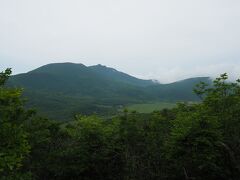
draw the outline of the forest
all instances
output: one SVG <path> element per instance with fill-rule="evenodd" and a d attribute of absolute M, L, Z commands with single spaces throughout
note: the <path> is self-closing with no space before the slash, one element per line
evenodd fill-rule
<path fill-rule="evenodd" d="M 0 180 L 7 180 L 104 180 L 179 180 L 238 180 L 240 176 L 240 80 L 229 82 L 227 74 L 223 74 L 210 85 L 203 82 L 198 84 L 193 90 L 201 101 L 197 103 L 178 103 L 176 107 L 146 114 L 125 110 L 112 116 L 99 116 L 95 114 L 89 115 L 76 114 L 71 121 L 52 120 L 38 114 L 37 110 L 26 108 L 26 99 L 22 96 L 24 89 L 6 86 L 7 81 L 11 75 L 11 69 L 7 69 L 0 74 Z"/>

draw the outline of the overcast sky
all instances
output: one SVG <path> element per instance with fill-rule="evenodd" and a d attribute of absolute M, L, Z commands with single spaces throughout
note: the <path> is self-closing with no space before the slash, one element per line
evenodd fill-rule
<path fill-rule="evenodd" d="M 215 76 L 226 71 L 234 78 L 240 77 L 240 0 L 0 0 L 0 71 L 7 67 L 12 67 L 15 73 L 26 72 L 44 64 L 56 62 L 69 62 L 82 63 L 86 65 L 103 64 L 138 77 L 146 79 L 150 78 L 157 79 L 163 82 L 169 82 L 195 76 Z"/>

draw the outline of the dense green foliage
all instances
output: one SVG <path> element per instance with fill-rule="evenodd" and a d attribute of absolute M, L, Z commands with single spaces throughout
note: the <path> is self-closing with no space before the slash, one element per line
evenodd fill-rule
<path fill-rule="evenodd" d="M 227 82 L 227 75 L 225 74 L 215 80 L 212 86 L 202 83 L 196 87 L 195 92 L 202 100 L 199 104 L 179 104 L 171 110 L 166 109 L 148 114 L 142 114 L 135 111 L 130 112 L 126 110 L 119 115 L 113 117 L 105 118 L 94 115 L 89 116 L 83 115 L 76 115 L 72 121 L 66 122 L 52 121 L 38 116 L 31 111 L 24 110 L 20 90 L 5 87 L 4 85 L 11 72 L 8 70 L 0 74 L 0 148 L 0 179 L 33 179 L 38 180 L 50 179 L 63 180 L 68 179 L 93 180 L 97 179 L 102 180 L 108 179 L 125 180 L 169 179 L 178 180 L 185 179 L 208 180 L 238 180 L 240 175 L 240 81 L 233 83 Z"/>
<path fill-rule="evenodd" d="M 193 101 L 198 100 L 197 96 L 192 92 L 194 86 L 201 81 L 210 82 L 209 78 L 194 78 L 170 84 L 159 84 L 149 80 L 141 80 L 111 68 L 100 65 L 87 67 L 81 64 L 63 63 L 59 63 L 57 64 L 49 64 L 24 74 L 15 75 L 10 78 L 9 83 L 11 86 L 24 88 L 24 96 L 28 99 L 27 103 L 28 107 L 35 108 L 44 115 L 45 115 L 53 119 L 64 120 L 71 120 L 76 113 L 88 115 L 95 113 L 102 116 L 108 116 L 116 113 L 118 109 L 130 104 L 147 103 L 154 101 L 168 101 L 172 102 L 181 101 Z"/>
<path fill-rule="evenodd" d="M 22 124 L 23 121 L 28 119 L 31 115 L 31 112 L 28 112 L 23 109 L 23 105 L 21 99 L 20 101 L 21 90 L 15 89 L 9 89 L 4 86 L 6 81 L 9 77 L 11 73 L 11 69 L 8 69 L 4 72 L 0 73 L 0 177 L 3 179 L 19 179 L 23 177 L 18 170 L 23 166 L 23 162 L 24 158 L 28 155 L 30 148 L 29 144 L 27 140 L 27 134 L 24 130 Z"/>

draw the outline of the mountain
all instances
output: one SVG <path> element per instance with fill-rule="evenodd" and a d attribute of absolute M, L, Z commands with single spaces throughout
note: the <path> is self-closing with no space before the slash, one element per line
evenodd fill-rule
<path fill-rule="evenodd" d="M 147 87 L 147 91 L 152 94 L 154 94 L 155 98 L 160 99 L 166 101 L 197 101 L 199 100 L 197 96 L 193 93 L 193 90 L 198 83 L 200 82 L 204 82 L 208 84 L 211 84 L 212 82 L 210 78 L 208 77 L 194 77 L 196 78 L 191 78 L 183 80 L 168 84 L 164 84 L 153 86 L 151 86 Z"/>
<path fill-rule="evenodd" d="M 101 93 L 101 96 L 108 96 L 116 91 L 121 94 L 125 88 L 135 88 L 132 86 L 142 86 L 155 85 L 152 81 L 141 80 L 110 68 L 100 65 L 87 67 L 82 64 L 64 63 L 59 63 L 57 64 L 52 64 L 46 65 L 24 74 L 20 74 L 12 77 L 11 81 L 12 81 L 14 85 L 19 85 L 24 87 L 28 89 L 36 90 L 43 90 L 57 92 L 55 91 L 66 93 L 85 95 L 97 96 Z M 106 95 L 106 92 L 111 93 Z"/>
<path fill-rule="evenodd" d="M 107 67 L 100 64 L 95 66 L 92 66 L 88 67 L 94 71 L 94 72 L 99 74 L 100 75 L 112 80 L 116 81 L 133 85 L 145 87 L 150 85 L 154 85 L 153 81 L 151 80 L 145 80 L 139 79 L 122 72 L 120 72 L 112 68 Z"/>
<path fill-rule="evenodd" d="M 9 86 L 20 87 L 24 87 L 24 95 L 28 100 L 27 106 L 37 108 L 42 114 L 47 115 L 52 118 L 64 119 L 68 119 L 76 114 L 76 113 L 89 114 L 94 112 L 100 114 L 110 114 L 121 106 L 128 104 L 139 103 L 154 101 L 194 101 L 198 98 L 191 92 L 194 86 L 201 81 L 208 82 L 210 81 L 208 77 L 193 78 L 169 84 L 158 84 L 150 80 L 142 80 L 108 67 L 102 65 L 90 66 L 88 67 L 82 64 L 66 63 L 55 63 L 46 65 L 29 72 L 12 76 L 9 81 Z"/>

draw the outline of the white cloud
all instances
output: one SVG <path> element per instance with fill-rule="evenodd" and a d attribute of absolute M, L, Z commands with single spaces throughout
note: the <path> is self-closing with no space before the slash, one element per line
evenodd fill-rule
<path fill-rule="evenodd" d="M 240 78 L 240 62 L 238 63 L 225 63 L 213 64 L 205 66 L 201 66 L 186 68 L 175 67 L 171 68 L 160 68 L 153 72 L 147 73 L 143 75 L 136 75 L 137 77 L 145 79 L 155 79 L 162 83 L 169 83 L 180 80 L 186 79 L 190 77 L 208 77 L 215 78 L 219 76 L 224 73 L 226 73 L 229 75 L 229 79 L 233 81 L 234 81 Z"/>

